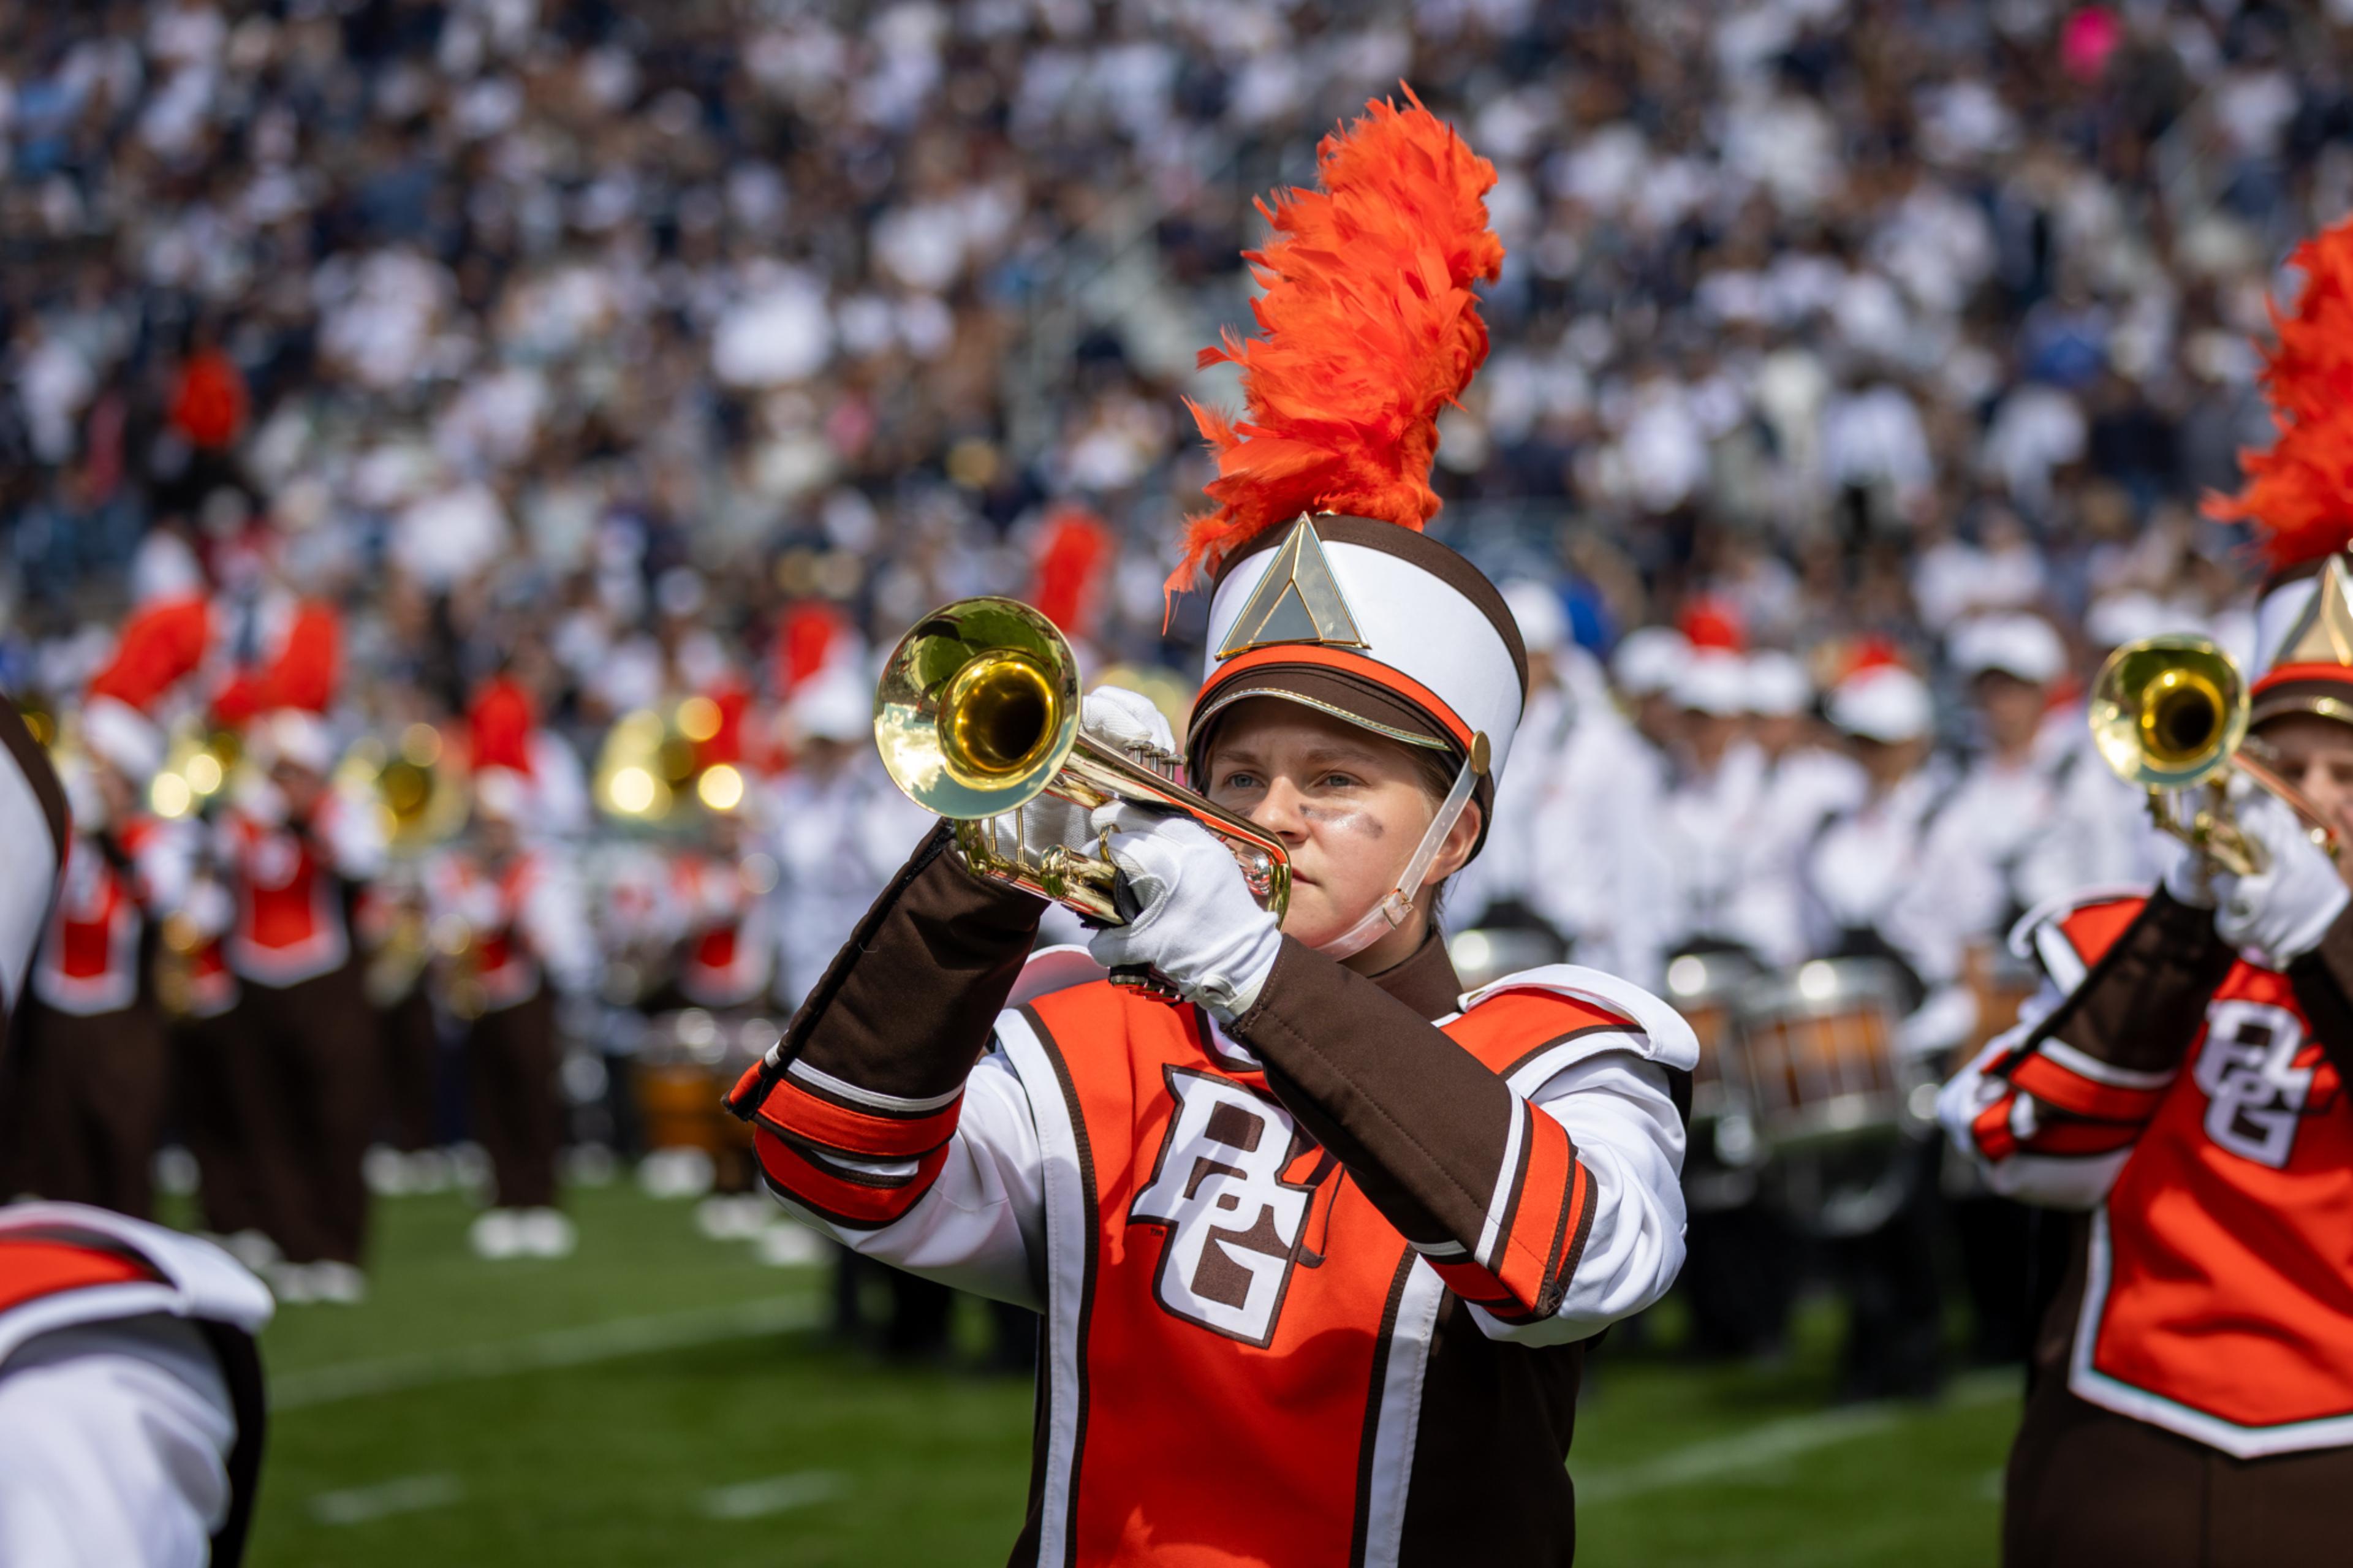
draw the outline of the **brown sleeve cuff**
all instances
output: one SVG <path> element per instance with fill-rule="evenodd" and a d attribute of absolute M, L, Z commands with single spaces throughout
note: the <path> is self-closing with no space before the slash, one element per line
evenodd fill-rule
<path fill-rule="evenodd" d="M 784 1041 L 771 1058 L 777 1068 L 796 1058 L 859 1088 L 903 1099 L 921 1100 L 947 1093 L 960 1085 L 984 1047 L 1035 940 L 1044 903 L 1031 895 L 974 875 L 953 849 L 952 825 L 943 820 L 925 838 L 863 917 L 788 1026 Z"/>
<path fill-rule="evenodd" d="M 2105 1064 L 2135 1071 L 2167 1072 L 2176 1068 L 2203 1026 L 2207 1004 L 2236 961 L 2236 953 L 2215 933 L 2211 911 L 2179 902 L 2159 888 L 2137 918 L 2093 965 L 2084 980 L 2034 1033 L 2029 1046 L 2052 1037 Z"/>
<path fill-rule="evenodd" d="M 1338 1158 L 1367 1196 L 1409 1239 L 1429 1245 L 1481 1235 L 1514 1113 L 1514 1098 L 1503 1080 L 1449 1037 L 1366 977 L 1287 936 L 1258 1000 L 1229 1030 L 1265 1063 L 1269 1085 L 1308 1131 Z"/>
<path fill-rule="evenodd" d="M 2348 906 L 2329 927 L 2318 947 L 2290 963 L 2287 973 L 2296 997 L 2327 1058 L 2344 1081 L 2353 1085 L 2353 906 Z"/>

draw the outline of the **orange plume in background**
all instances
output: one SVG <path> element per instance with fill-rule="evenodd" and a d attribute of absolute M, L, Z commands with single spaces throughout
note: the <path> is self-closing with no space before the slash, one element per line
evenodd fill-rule
<path fill-rule="evenodd" d="M 1104 597 L 1105 581 L 1114 562 L 1116 541 L 1107 525 L 1082 507 L 1068 504 L 1049 517 L 1041 534 L 1029 601 L 1068 636 L 1082 639 L 1092 634 Z"/>
<path fill-rule="evenodd" d="M 1488 336 L 1471 284 L 1498 277 L 1504 249 L 1489 226 L 1482 195 L 1496 183 L 1495 170 L 1406 89 L 1407 109 L 1378 100 L 1343 134 L 1327 135 L 1318 147 L 1319 190 L 1292 189 L 1271 207 L 1260 201 L 1275 237 L 1247 257 L 1264 291 L 1252 307 L 1261 335 L 1244 341 L 1229 331 L 1198 363 L 1232 363 L 1241 370 L 1248 412 L 1238 421 L 1187 400 L 1201 432 L 1217 454 L 1219 476 L 1206 489 L 1218 510 L 1188 522 L 1184 558 L 1167 585 L 1179 593 L 1260 531 L 1314 510 L 1329 510 L 1419 529 L 1441 506 L 1428 482 L 1440 409 L 1457 400 L 1488 353 Z"/>
<path fill-rule="evenodd" d="M 2353 219 L 2306 240 L 2289 259 L 2306 280 L 2293 311 L 2272 310 L 2277 342 L 2265 353 L 2262 383 L 2282 432 L 2269 450 L 2243 449 L 2240 458 L 2247 480 L 2235 496 L 2209 495 L 2202 510 L 2213 519 L 2251 523 L 2266 563 L 2275 572 L 2315 561 L 2353 544 Z"/>

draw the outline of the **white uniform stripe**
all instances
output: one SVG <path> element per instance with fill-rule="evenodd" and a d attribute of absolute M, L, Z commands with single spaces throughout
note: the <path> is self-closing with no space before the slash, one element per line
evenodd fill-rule
<path fill-rule="evenodd" d="M 1368 1480 L 1367 1523 L 1364 1568 L 1395 1568 L 1399 1557 L 1403 1522 L 1413 1466 L 1425 1377 L 1438 1315 L 1445 1292 L 1442 1282 L 1425 1261 L 1413 1263 L 1401 1293 L 1381 1388 Z"/>
<path fill-rule="evenodd" d="M 1096 1217 L 1085 1189 L 1079 1156 L 1080 1141 L 1060 1077 L 1044 1044 L 1019 1013 L 1007 1012 L 997 1019 L 997 1037 L 1020 1079 L 1032 1107 L 1044 1170 L 1047 1309 L 1042 1366 L 1049 1403 L 1038 1562 L 1044 1568 L 1066 1563 L 1075 1546 L 1069 1536 L 1082 1412 L 1080 1321 L 1085 1297 L 1087 1245 Z"/>
<path fill-rule="evenodd" d="M 1496 1254 L 1500 1247 L 1504 1215 L 1514 1193 L 1522 1146 L 1528 1131 L 1527 1118 L 1531 1113 L 1525 1100 L 1514 1100 L 1502 1163 L 1475 1251 L 1476 1259 L 1492 1272 L 1496 1268 Z"/>
<path fill-rule="evenodd" d="M 2038 1045 L 2035 1051 L 2076 1075 L 2104 1085 L 2141 1091 L 2162 1089 L 2173 1081 L 2179 1070 L 2150 1072 L 2123 1068 L 2098 1060 L 2056 1038 L 2047 1037 Z"/>
<path fill-rule="evenodd" d="M 905 1115 L 915 1115 L 936 1111 L 955 1102 L 965 1091 L 962 1084 L 940 1095 L 920 1099 L 892 1096 L 855 1085 L 795 1058 L 786 1065 L 786 1073 L 832 1096 L 883 1111 Z"/>

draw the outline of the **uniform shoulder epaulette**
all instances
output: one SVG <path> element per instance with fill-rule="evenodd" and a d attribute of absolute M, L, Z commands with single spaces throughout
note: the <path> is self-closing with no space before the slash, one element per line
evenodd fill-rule
<path fill-rule="evenodd" d="M 2047 900 L 2030 910 L 2012 926 L 2007 942 L 2013 955 L 2036 962 L 2061 991 L 2072 990 L 2138 915 L 2148 900 L 2148 889 L 2140 887 L 2092 889 Z"/>
<path fill-rule="evenodd" d="M 1497 1051 L 1510 1051 L 1512 1059 L 1489 1061 L 1488 1065 L 1511 1077 L 1521 1059 L 1550 1055 L 1555 1047 L 1587 1036 L 1613 1048 L 1627 1048 L 1669 1068 L 1689 1070 L 1697 1061 L 1697 1044 L 1689 1026 L 1667 1003 L 1622 979 L 1579 966 L 1557 963 L 1505 975 L 1461 999 L 1462 1024 L 1448 1031 L 1486 1059 L 1482 1044 L 1492 1030 Z"/>

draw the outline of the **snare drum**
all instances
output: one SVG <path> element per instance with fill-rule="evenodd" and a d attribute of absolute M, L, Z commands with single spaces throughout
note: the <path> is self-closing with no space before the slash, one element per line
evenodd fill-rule
<path fill-rule="evenodd" d="M 1895 968 L 1881 959 L 1810 961 L 1788 973 L 1759 977 L 1740 989 L 1735 1049 L 1728 1058 L 1753 1110 L 1761 1140 L 1774 1152 L 1847 1142 L 1897 1131 L 1914 1119 L 1906 1099 L 1912 1083 L 1896 1050 L 1901 984 Z"/>
<path fill-rule="evenodd" d="M 763 1016 L 726 1014 L 690 1008 L 650 1019 L 631 1079 L 647 1151 L 693 1150 L 707 1155 L 712 1162 L 715 1189 L 723 1193 L 752 1190 L 752 1128 L 727 1112 L 721 1102 L 726 1090 L 780 1038 L 780 1030 L 773 1019 Z"/>
<path fill-rule="evenodd" d="M 1754 963 L 1737 952 L 1678 954 L 1666 967 L 1666 986 L 1672 1004 L 1693 1030 L 1699 1050 L 1692 1079 L 1688 1148 L 1690 1160 L 1741 1171 L 1755 1166 L 1763 1157 L 1745 1087 L 1736 1075 L 1727 1075 L 1726 1058 L 1733 1048 L 1741 993 L 1759 973 Z"/>

